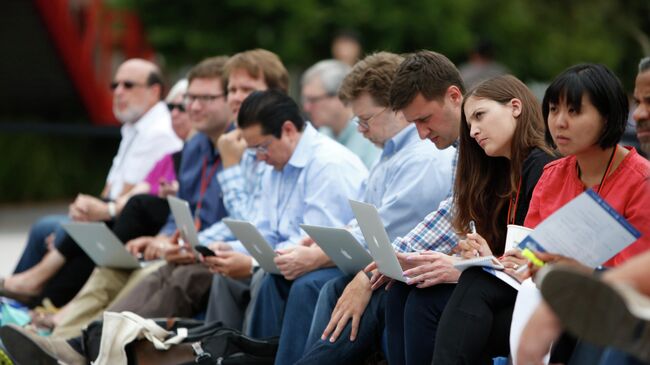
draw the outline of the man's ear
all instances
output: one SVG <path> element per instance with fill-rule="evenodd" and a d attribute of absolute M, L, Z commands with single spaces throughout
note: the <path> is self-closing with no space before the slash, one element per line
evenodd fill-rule
<path fill-rule="evenodd" d="M 455 85 L 450 85 L 452 86 L 449 86 L 446 92 L 446 97 L 448 97 L 454 104 L 459 105 L 462 103 L 463 94 L 459 88 Z"/>
<path fill-rule="evenodd" d="M 293 137 L 297 132 L 297 130 L 293 122 L 286 120 L 282 125 L 281 129 L 282 133 L 282 136 Z"/>

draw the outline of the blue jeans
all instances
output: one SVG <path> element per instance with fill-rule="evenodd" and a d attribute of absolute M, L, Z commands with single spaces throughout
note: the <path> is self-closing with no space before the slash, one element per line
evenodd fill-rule
<path fill-rule="evenodd" d="M 570 365 L 589 365 L 593 364 L 602 365 L 643 365 L 644 363 L 630 355 L 619 350 L 610 347 L 606 348 L 588 343 L 583 341 L 578 341 L 571 358 L 568 363 Z"/>
<path fill-rule="evenodd" d="M 386 303 L 386 331 L 391 334 L 388 340 L 388 348 L 387 359 L 390 364 L 431 364 L 438 325 L 444 309 L 456 285 L 452 284 L 441 284 L 422 289 L 396 281 L 388 291 Z"/>
<path fill-rule="evenodd" d="M 360 321 L 356 341 L 350 341 L 351 327 L 351 320 L 347 323 L 336 342 L 332 343 L 328 340 L 321 340 L 320 337 L 330 320 L 331 314 L 340 296 L 352 278 L 348 276 L 343 276 L 330 281 L 324 285 L 319 296 L 310 330 L 304 355 L 296 364 L 356 364 L 361 363 L 374 351 L 379 350 L 384 330 L 384 310 L 386 291 L 382 288 L 374 291 Z"/>
<path fill-rule="evenodd" d="M 60 224 L 70 221 L 68 215 L 49 215 L 42 218 L 32 225 L 29 234 L 26 246 L 16 267 L 14 273 L 24 272 L 39 263 L 48 252 L 45 241 L 46 237 L 52 233 L 56 234 L 55 242 L 60 242 L 67 235 Z"/>
<path fill-rule="evenodd" d="M 321 287 L 330 280 L 343 275 L 338 268 L 327 268 L 310 272 L 292 281 L 286 280 L 283 276 L 267 274 L 263 280 L 253 309 L 251 325 L 251 336 L 258 338 L 280 336 L 280 340 L 275 364 L 293 364 L 303 354 L 314 311 Z"/>

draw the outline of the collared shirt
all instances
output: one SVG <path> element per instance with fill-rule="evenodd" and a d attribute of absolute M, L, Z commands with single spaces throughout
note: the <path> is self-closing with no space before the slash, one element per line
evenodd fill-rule
<path fill-rule="evenodd" d="M 346 147 L 358 156 L 366 166 L 367 168 L 371 168 L 377 160 L 381 152 L 381 150 L 361 134 L 357 129 L 356 125 L 350 120 L 347 125 L 341 133 L 337 136 L 334 135 L 330 128 L 325 127 L 318 130 L 322 133 L 335 140 Z"/>
<path fill-rule="evenodd" d="M 380 159 L 371 171 L 366 184 L 364 201 L 377 207 L 382 221 L 391 240 L 407 233 L 435 207 L 450 194 L 452 177 L 452 161 L 455 155 L 455 148 L 439 150 L 428 140 L 420 140 L 414 124 L 410 124 L 385 143 Z M 352 220 L 348 226 L 351 231 L 359 241 L 365 244 L 364 240 L 356 221 Z"/>
<path fill-rule="evenodd" d="M 273 170 L 263 176 L 260 213 L 255 222 L 258 229 L 268 242 L 276 249 L 287 247 L 297 244 L 305 234 L 298 225 L 307 224 L 329 226 L 342 226 L 352 218 L 352 213 L 348 199 L 360 199 L 363 195 L 362 188 L 363 182 L 367 175 L 367 170 L 359 158 L 343 146 L 320 134 L 308 122 L 298 143 L 288 162 L 281 170 Z"/>
<path fill-rule="evenodd" d="M 223 193 L 223 200 L 228 213 L 229 218 L 241 220 L 254 221 L 256 214 L 259 210 L 261 191 L 262 175 L 271 171 L 271 166 L 261 161 L 257 160 L 255 152 L 251 152 L 246 149 L 239 164 L 223 170 L 217 173 L 217 177 Z M 201 244 L 206 245 L 216 241 L 228 241 L 236 239 L 229 229 L 221 220 L 199 233 L 199 240 Z M 237 251 L 245 251 L 240 243 L 234 243 Z"/>
<path fill-rule="evenodd" d="M 218 151 L 208 136 L 199 132 L 185 144 L 182 155 L 178 178 L 179 184 L 178 197 L 189 202 L 191 212 L 196 215 L 197 204 L 201 198 L 201 185 L 203 179 L 207 179 L 208 183 L 202 198 L 201 208 L 198 214 L 201 227 L 208 227 L 226 216 L 227 212 L 223 202 L 223 194 L 216 176 L 223 168 Z M 176 228 L 175 221 L 171 213 L 166 224 L 161 230 L 161 234 L 172 235 Z M 213 174 L 209 175 L 216 163 L 217 168 Z"/>
<path fill-rule="evenodd" d="M 163 102 L 159 102 L 150 109 L 135 123 L 125 123 L 121 128 L 121 139 L 117 154 L 114 159 L 106 181 L 110 186 L 108 198 L 114 200 L 122 194 L 124 184 L 135 184 L 142 181 L 157 162 L 166 154 L 180 150 L 184 144 L 175 134 L 171 126 L 171 117 L 167 107 Z"/>
<path fill-rule="evenodd" d="M 458 242 L 458 238 L 452 226 L 453 202 L 453 197 L 450 191 L 449 196 L 440 204 L 437 210 L 432 212 L 428 215 L 404 237 L 399 237 L 393 241 L 393 245 L 396 251 L 401 252 L 413 252 L 431 250 L 449 254 Z M 454 142 L 453 147 L 456 147 L 456 152 L 452 161 L 452 190 L 454 185 L 458 154 L 458 143 Z"/>

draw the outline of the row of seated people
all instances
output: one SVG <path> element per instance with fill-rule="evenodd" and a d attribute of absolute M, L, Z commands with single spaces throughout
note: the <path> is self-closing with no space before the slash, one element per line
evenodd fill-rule
<path fill-rule="evenodd" d="M 572 66 L 550 83 L 541 105 L 522 82 L 510 75 L 494 77 L 465 92 L 458 70 L 444 55 L 425 50 L 405 57 L 381 51 L 360 61 L 339 81 L 335 95 L 311 96 L 307 104 L 317 104 L 335 96 L 352 110 L 359 133 L 382 150 L 369 173 L 359 156 L 321 134 L 301 116 L 298 106 L 287 94 L 288 74 L 277 56 L 265 50 L 251 50 L 233 56 L 209 58 L 191 69 L 181 103 L 169 105 L 177 117 L 185 112 L 195 133 L 182 150 L 178 172 L 178 196 L 190 202 L 200 233 L 200 241 L 218 254 L 200 259 L 180 245 L 166 200 L 137 194 L 124 203 L 94 201 L 106 209 L 94 217 L 84 216 L 93 209 L 74 202 L 70 216 L 79 220 L 106 220 L 132 254 L 166 261 L 134 272 L 97 267 L 81 289 L 55 318 L 54 332 L 46 339 L 18 327 L 5 327 L 0 334 L 12 356 L 21 345 L 35 345 L 35 351 L 17 353 L 28 364 L 39 356 L 74 364 L 88 363 L 79 339 L 80 329 L 105 311 L 130 311 L 145 317 L 192 317 L 204 311 L 208 322 L 220 321 L 258 338 L 280 336 L 276 364 L 359 363 L 375 350 L 383 350 L 390 364 L 480 364 L 510 353 L 508 337 L 517 290 L 481 269 L 456 270 L 453 265 L 461 255 L 499 256 L 506 272 L 523 281 L 535 271 L 517 271 L 529 261 L 516 250 L 505 250 L 506 225 L 515 224 L 532 228 L 587 188 L 592 188 L 641 232 L 643 236 L 605 263 L 610 268 L 646 251 L 650 243 L 647 236 L 650 164 L 633 149 L 618 145 L 628 119 L 628 100 L 617 77 L 604 66 L 589 64 Z M 361 200 L 376 206 L 408 281 L 395 283 L 378 273 L 374 264 L 353 276 L 344 275 L 317 244 L 303 234 L 299 225 L 346 226 L 361 244 L 366 244 L 350 209 L 348 199 Z M 221 221 L 225 216 L 252 221 L 278 254 L 274 261 L 282 274 L 266 274 Z M 75 257 L 85 257 L 69 238 L 60 240 L 58 231 L 54 237 L 55 247 L 28 270 L 39 272 L 39 264 L 57 273 L 45 280 L 49 286 L 63 270 L 76 271 Z M 120 66 L 115 78 L 115 105 L 124 105 L 124 95 L 153 88 L 145 66 L 139 80 L 131 67 L 145 65 L 138 59 Z M 640 69 L 635 95 L 639 103 L 634 115 L 641 132 L 648 122 L 648 60 Z M 21 276 L 5 279 L 4 293 L 27 295 L 9 284 Z M 563 261 L 561 256 L 549 256 L 546 261 Z M 471 220 L 479 233 L 467 231 Z M 58 255 L 52 265 L 47 255 Z M 313 80 L 303 78 L 303 87 Z"/>

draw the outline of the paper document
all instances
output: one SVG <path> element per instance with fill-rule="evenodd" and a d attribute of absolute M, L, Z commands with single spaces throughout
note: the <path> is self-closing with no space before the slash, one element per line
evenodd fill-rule
<path fill-rule="evenodd" d="M 590 188 L 556 211 L 537 226 L 533 232 L 520 243 L 519 249 L 529 248 L 534 251 L 554 253 L 572 258 L 590 267 L 596 267 L 602 264 L 618 253 L 641 236 L 640 232 L 631 225 L 596 193 Z"/>
<path fill-rule="evenodd" d="M 504 266 L 500 263 L 496 257 L 492 256 L 484 256 L 475 258 L 456 261 L 453 265 L 457 270 L 463 271 L 468 268 L 478 266 L 492 268 L 500 270 L 504 269 Z"/>

